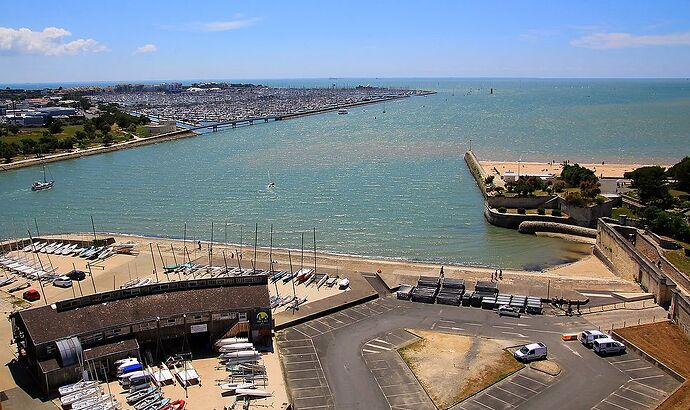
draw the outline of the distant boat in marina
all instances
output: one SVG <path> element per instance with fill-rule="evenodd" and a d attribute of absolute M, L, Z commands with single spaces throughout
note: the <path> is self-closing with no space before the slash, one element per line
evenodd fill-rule
<path fill-rule="evenodd" d="M 338 110 L 338 114 L 341 115 L 348 114 L 348 110 L 343 108 Z"/>
<path fill-rule="evenodd" d="M 54 184 L 54 180 L 48 181 L 47 182 L 45 165 L 43 165 L 43 181 L 36 181 L 32 184 L 31 189 L 33 191 L 38 191 L 50 189 L 52 188 Z"/>

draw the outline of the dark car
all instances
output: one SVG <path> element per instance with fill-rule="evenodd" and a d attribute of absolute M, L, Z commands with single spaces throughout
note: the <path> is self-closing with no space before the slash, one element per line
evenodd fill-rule
<path fill-rule="evenodd" d="M 38 291 L 34 289 L 29 289 L 23 293 L 23 298 L 28 301 L 36 301 L 40 299 L 40 295 Z"/>
<path fill-rule="evenodd" d="M 80 281 L 84 279 L 85 279 L 86 275 L 85 272 L 78 270 L 74 270 L 66 274 L 70 279 Z"/>

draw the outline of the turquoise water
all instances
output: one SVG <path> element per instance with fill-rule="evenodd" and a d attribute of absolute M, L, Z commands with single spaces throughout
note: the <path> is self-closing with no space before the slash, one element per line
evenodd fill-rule
<path fill-rule="evenodd" d="M 571 260 L 588 248 L 558 239 L 527 236 L 488 225 L 482 217 L 482 198 L 461 157 L 470 141 L 480 158 L 538 160 L 675 162 L 687 154 L 690 131 L 690 80 L 438 80 L 348 80 L 350 85 L 376 83 L 438 90 L 439 94 L 398 101 L 380 105 L 351 109 L 349 115 L 326 114 L 223 131 L 171 142 L 51 164 L 48 169 L 57 182 L 53 190 L 35 193 L 28 190 L 32 181 L 42 176 L 38 167 L 0 173 L 0 237 L 24 236 L 36 217 L 42 233 L 89 231 L 91 215 L 99 231 L 182 237 L 184 222 L 188 223 L 188 237 L 210 239 L 211 221 L 215 225 L 214 239 L 224 241 L 226 222 L 228 240 L 238 242 L 242 225 L 245 244 L 253 241 L 254 222 L 259 222 L 259 243 L 268 245 L 268 225 L 274 223 L 274 245 L 299 248 L 300 232 L 316 228 L 319 249 L 352 254 L 478 265 L 537 268 Z M 296 82 L 272 82 L 278 85 L 326 85 L 339 80 L 311 80 Z M 267 190 L 269 171 L 277 187 Z"/>

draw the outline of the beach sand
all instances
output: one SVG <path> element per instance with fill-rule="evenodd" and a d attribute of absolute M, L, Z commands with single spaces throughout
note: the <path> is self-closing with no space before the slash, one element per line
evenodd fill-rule
<path fill-rule="evenodd" d="M 562 168 L 562 162 L 554 162 L 553 164 L 546 162 L 519 162 L 495 161 L 488 160 L 479 162 L 488 175 L 502 175 L 506 172 L 520 172 L 521 174 L 530 173 L 552 173 L 558 176 L 561 172 Z M 588 164 L 580 163 L 580 165 L 593 170 L 598 177 L 603 178 L 623 178 L 625 172 L 632 171 L 640 167 L 649 166 L 645 164 L 623 164 L 603 163 L 592 163 Z M 669 167 L 669 165 L 658 164 L 664 167 Z"/>

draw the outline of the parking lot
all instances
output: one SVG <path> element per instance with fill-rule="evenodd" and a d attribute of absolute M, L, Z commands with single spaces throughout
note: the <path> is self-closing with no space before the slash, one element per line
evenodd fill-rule
<path fill-rule="evenodd" d="M 679 383 L 635 352 L 603 359 L 576 341 L 563 343 L 559 335 L 593 327 L 583 318 L 526 315 L 520 318 L 500 317 L 490 310 L 422 304 L 384 297 L 278 332 L 279 350 L 285 364 L 287 386 L 296 409 L 357 408 L 434 408 L 426 393 L 397 353 L 397 349 L 417 337 L 403 329 L 426 329 L 478 337 L 498 338 L 517 342 L 542 341 L 549 346 L 549 358 L 556 361 L 563 370 L 558 376 L 551 376 L 529 368 L 524 369 L 459 404 L 455 408 L 469 410 L 494 410 L 515 408 L 548 409 L 558 406 L 559 410 L 588 408 L 600 410 L 649 408 L 664 399 Z M 562 400 L 575 394 L 578 401 Z"/>
<path fill-rule="evenodd" d="M 436 408 L 409 368 L 397 352 L 398 349 L 420 338 L 402 329 L 398 329 L 377 336 L 363 345 L 362 354 L 365 362 L 391 409 L 432 409 Z"/>
<path fill-rule="evenodd" d="M 528 401 L 533 397 L 549 387 L 556 382 L 557 378 L 535 370 L 526 367 L 505 379 L 484 390 L 475 396 L 470 398 L 451 408 L 460 410 L 512 409 Z"/>
<path fill-rule="evenodd" d="M 632 410 L 653 408 L 670 394 L 680 383 L 668 374 L 647 361 L 636 353 L 629 353 L 625 355 L 607 358 L 612 365 L 630 377 L 628 381 L 591 409 L 597 410 L 622 409 Z"/>

